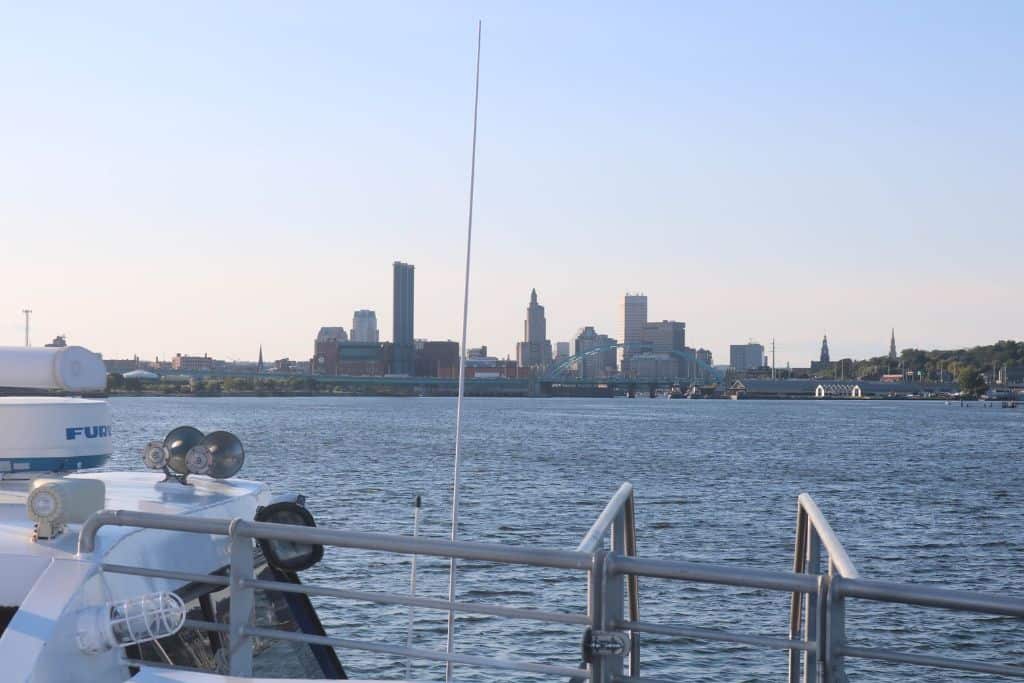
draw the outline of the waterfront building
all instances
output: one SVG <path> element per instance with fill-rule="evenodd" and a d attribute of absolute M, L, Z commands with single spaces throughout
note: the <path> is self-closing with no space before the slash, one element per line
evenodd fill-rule
<path fill-rule="evenodd" d="M 214 359 L 205 354 L 202 356 L 191 356 L 178 353 L 172 359 L 171 364 L 171 368 L 176 371 L 189 372 L 207 372 L 212 371 L 217 363 Z"/>
<path fill-rule="evenodd" d="M 531 292 L 530 304 L 527 309 L 527 315 L 524 324 L 524 341 L 517 344 L 517 360 L 520 367 L 533 368 L 543 368 L 549 365 L 552 359 L 551 343 L 546 337 L 546 321 L 544 307 L 538 303 L 537 293 L 534 288 Z"/>
<path fill-rule="evenodd" d="M 689 373 L 681 356 L 685 351 L 685 322 L 665 320 L 659 322 L 645 322 L 638 332 L 639 336 L 634 336 L 633 340 L 626 345 L 628 353 L 623 354 L 621 366 L 623 375 L 644 379 L 653 378 L 640 370 L 632 361 L 633 355 L 643 353 L 668 354 L 676 364 L 675 378 Z M 644 367 L 653 367 L 648 359 L 644 362 Z"/>
<path fill-rule="evenodd" d="M 354 312 L 353 318 L 351 340 L 356 342 L 375 343 L 379 341 L 379 333 L 376 314 L 373 310 L 362 309 Z"/>
<path fill-rule="evenodd" d="M 698 348 L 695 353 L 697 360 L 709 367 L 713 367 L 713 357 L 711 351 L 703 348 Z"/>
<path fill-rule="evenodd" d="M 667 353 L 645 351 L 640 353 L 633 353 L 628 360 L 630 375 L 640 380 L 674 380 L 680 377 L 679 358 L 671 354 Z"/>
<path fill-rule="evenodd" d="M 409 375 L 414 373 L 414 265 L 396 261 L 393 265 L 393 356 L 391 366 L 391 373 Z"/>
<path fill-rule="evenodd" d="M 631 353 L 642 351 L 642 341 L 644 329 L 647 324 L 648 308 L 647 296 L 643 294 L 631 294 L 627 293 L 624 298 L 622 310 L 622 333 L 621 337 L 624 347 L 620 357 L 625 361 Z"/>
<path fill-rule="evenodd" d="M 509 358 L 504 359 L 488 356 L 475 356 L 466 358 L 466 379 L 513 379 L 529 377 L 530 368 L 520 368 L 516 361 Z M 443 370 L 439 377 L 453 379 L 458 378 L 458 366 L 448 370 Z"/>
<path fill-rule="evenodd" d="M 454 341 L 438 341 L 416 340 L 415 345 L 415 375 L 423 377 L 436 377 L 457 376 L 459 365 L 459 343 Z"/>
<path fill-rule="evenodd" d="M 730 345 L 730 367 L 734 370 L 740 372 L 756 369 L 762 367 L 764 360 L 764 346 L 761 344 L 750 342 L 746 344 Z"/>
<path fill-rule="evenodd" d="M 337 370 L 339 361 L 338 350 L 338 343 L 348 341 L 348 336 L 344 328 L 340 326 L 325 326 L 320 328 L 314 341 L 314 352 L 311 362 L 312 372 L 316 374 L 338 374 Z"/>
<path fill-rule="evenodd" d="M 378 342 L 368 342 L 342 341 L 337 343 L 337 365 L 330 374 L 350 376 L 381 376 L 386 374 L 389 359 L 383 352 L 383 346 Z"/>
<path fill-rule="evenodd" d="M 105 368 L 108 373 L 123 373 L 141 369 L 142 365 L 138 356 L 136 355 L 130 359 L 104 359 Z"/>
<path fill-rule="evenodd" d="M 482 345 L 479 347 L 467 348 L 467 358 L 483 358 L 488 356 L 488 350 L 486 345 Z"/>
<path fill-rule="evenodd" d="M 593 326 L 582 327 L 577 333 L 574 342 L 574 355 L 582 356 L 577 362 L 577 376 L 582 379 L 593 379 L 606 378 L 617 373 L 617 341 L 607 335 L 597 333 Z"/>

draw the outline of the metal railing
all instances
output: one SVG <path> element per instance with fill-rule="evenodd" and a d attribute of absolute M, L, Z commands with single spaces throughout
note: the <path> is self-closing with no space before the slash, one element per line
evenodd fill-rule
<path fill-rule="evenodd" d="M 625 483 L 614 495 L 574 551 L 335 530 L 233 519 L 206 519 L 129 511 L 100 511 L 83 524 L 79 540 L 79 555 L 92 554 L 100 527 L 114 525 L 218 535 L 230 538 L 230 572 L 227 577 L 102 563 L 105 572 L 231 587 L 228 624 L 189 620 L 189 627 L 228 633 L 230 674 L 251 676 L 254 638 L 265 638 L 394 655 L 399 657 L 602 683 L 617 681 L 655 683 L 660 679 L 640 676 L 639 633 L 739 644 L 789 653 L 789 681 L 845 683 L 844 659 L 858 658 L 1024 678 L 1024 667 L 850 645 L 845 639 L 846 599 L 946 608 L 956 611 L 1024 618 L 1024 599 L 862 579 L 815 502 L 805 494 L 799 497 L 793 572 L 669 560 L 644 559 L 637 557 L 633 487 Z M 345 548 L 558 569 L 585 574 L 588 588 L 586 612 L 557 611 L 412 596 L 402 593 L 351 590 L 320 585 L 258 580 L 254 575 L 254 539 L 282 540 Z M 584 664 L 576 666 L 417 648 L 374 641 L 316 635 L 258 627 L 253 622 L 256 589 L 503 617 L 583 627 Z M 640 619 L 638 583 L 640 577 L 759 589 L 792 595 L 788 637 L 733 632 L 684 624 L 651 623 Z M 828 573 L 821 573 L 822 550 L 828 554 Z M 610 537 L 610 549 L 604 549 L 604 538 Z M 133 665 L 153 664 L 131 660 Z"/>

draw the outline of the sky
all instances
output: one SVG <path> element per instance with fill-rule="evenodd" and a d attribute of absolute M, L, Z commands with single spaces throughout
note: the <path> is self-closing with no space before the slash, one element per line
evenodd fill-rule
<path fill-rule="evenodd" d="M 391 337 L 391 263 L 397 259 L 416 264 L 416 337 L 457 340 L 460 336 L 477 18 L 484 22 L 468 345 L 514 357 L 532 287 L 546 307 L 550 340 L 568 341 L 583 324 L 620 338 L 622 296 L 628 291 L 648 294 L 650 318 L 686 321 L 688 346 L 711 348 L 717 362 L 728 362 L 728 344 L 776 340 L 778 365 L 807 366 L 827 331 L 833 358 L 882 355 L 895 327 L 898 347 L 949 348 L 1024 337 L 1020 263 L 1024 249 L 1023 4 L 1018 2 L 692 3 L 472 3 L 240 2 L 10 3 L 0 0 L 0 345 L 23 343 L 23 308 L 32 308 L 32 342 L 40 344 L 59 334 L 110 357 L 167 358 L 178 352 L 237 359 L 309 358 L 320 325 L 350 326 L 354 309 L 376 310 L 383 340 Z"/>

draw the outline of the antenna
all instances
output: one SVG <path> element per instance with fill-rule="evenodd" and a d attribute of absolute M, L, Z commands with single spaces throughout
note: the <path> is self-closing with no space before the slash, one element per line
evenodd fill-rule
<path fill-rule="evenodd" d="M 471 165 L 467 230 L 466 257 L 462 332 L 458 390 L 456 410 L 456 426 L 452 500 L 451 540 L 455 541 L 457 537 L 460 470 L 462 414 L 462 407 L 464 395 L 468 314 L 474 193 L 475 187 L 475 169 L 479 92 L 480 60 L 482 36 L 482 21 L 478 21 L 478 38 L 476 63 L 471 158 Z M 456 557 L 450 557 L 446 652 L 449 657 L 453 653 L 454 637 L 454 605 L 456 586 Z M 452 681 L 453 665 L 451 660 L 447 659 L 445 677 L 446 682 Z"/>
<path fill-rule="evenodd" d="M 25 317 L 25 347 L 30 347 L 30 317 L 33 311 L 29 309 L 23 309 L 22 312 Z"/>

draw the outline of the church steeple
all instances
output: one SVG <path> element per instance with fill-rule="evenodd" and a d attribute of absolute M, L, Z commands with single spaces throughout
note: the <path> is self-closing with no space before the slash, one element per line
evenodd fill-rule
<path fill-rule="evenodd" d="M 820 355 L 820 363 L 826 364 L 830 362 L 830 357 L 827 338 L 827 333 L 823 338 Z"/>
<path fill-rule="evenodd" d="M 263 372 L 264 367 L 264 363 L 262 349 L 262 345 L 260 345 L 259 350 L 257 368 L 257 373 Z"/>
<path fill-rule="evenodd" d="M 894 332 L 894 328 L 892 328 L 890 344 L 889 355 L 888 353 L 889 360 L 895 362 L 898 358 L 896 347 Z"/>

